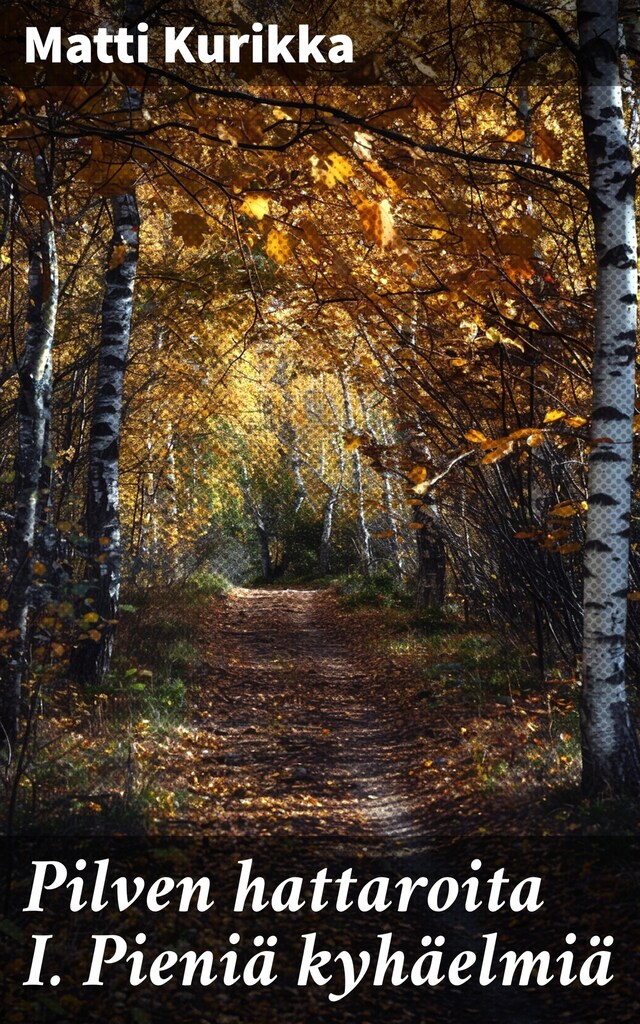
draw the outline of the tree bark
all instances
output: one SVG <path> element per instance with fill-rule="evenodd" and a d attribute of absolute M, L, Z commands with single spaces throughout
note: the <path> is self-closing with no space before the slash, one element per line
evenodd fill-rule
<path fill-rule="evenodd" d="M 364 488 L 361 459 L 359 451 L 356 447 L 351 453 L 352 471 L 357 504 L 357 518 L 361 563 L 363 571 L 367 576 L 371 574 L 373 560 L 370 534 L 366 518 Z M 340 373 L 340 380 L 342 386 L 346 428 L 352 432 L 355 428 L 355 422 L 349 389 L 349 383 L 344 373 Z"/>
<path fill-rule="evenodd" d="M 274 578 L 274 567 L 271 556 L 269 533 L 265 524 L 262 513 L 253 496 L 246 463 L 242 463 L 243 480 L 243 487 L 245 498 L 245 505 L 248 513 L 253 519 L 259 546 L 262 573 L 266 582 L 271 583 Z"/>
<path fill-rule="evenodd" d="M 592 444 L 589 456 L 589 502 L 585 549 L 583 676 L 581 715 L 583 754 L 582 786 L 586 795 L 638 795 L 640 791 L 640 753 L 625 691 L 625 654 L 629 549 L 637 313 L 637 246 L 634 177 L 625 124 L 618 56 L 618 0 L 577 0 L 581 80 L 581 108 L 590 181 L 597 264 L 596 311 L 594 330 Z"/>
<path fill-rule="evenodd" d="M 86 510 L 86 530 L 89 573 L 89 588 L 85 601 L 88 614 L 100 616 L 94 627 L 83 639 L 74 653 L 71 665 L 72 674 L 81 681 L 99 683 L 110 669 L 119 604 L 122 553 L 119 505 L 119 459 L 125 375 L 131 332 L 136 274 L 138 264 L 140 219 L 135 192 L 115 196 L 112 200 L 113 232 L 108 256 L 101 316 L 101 332 L 96 383 L 89 442 L 89 462 Z M 134 50 L 137 50 L 137 25 L 143 13 L 143 0 L 125 0 L 124 21 L 134 35 Z M 132 116 L 142 108 L 143 94 L 138 88 L 128 86 L 121 109 Z M 91 634 L 100 633 L 97 640 Z"/>
<path fill-rule="evenodd" d="M 324 507 L 319 553 L 319 570 L 321 575 L 325 576 L 329 575 L 331 567 L 331 543 L 332 537 L 334 516 L 339 494 L 341 483 L 339 483 L 331 489 Z"/>
<path fill-rule="evenodd" d="M 417 573 L 416 604 L 419 609 L 427 607 L 443 607 L 445 596 L 445 577 L 446 555 L 444 542 L 437 528 L 434 515 L 426 505 L 421 505 L 415 513 L 416 521 L 423 523 L 422 528 L 416 531 L 418 568 Z"/>
<path fill-rule="evenodd" d="M 13 636 L 10 652 L 3 667 L 2 688 L 0 692 L 0 746 L 7 744 L 9 760 L 18 735 L 21 693 L 26 667 L 29 612 L 32 595 L 34 553 L 40 512 L 40 493 L 51 411 L 52 371 L 52 353 L 59 294 L 58 266 L 53 214 L 42 158 L 36 158 L 36 176 L 41 197 L 46 200 L 47 210 L 41 214 L 39 236 L 32 246 L 29 259 L 27 327 L 24 347 L 18 369 L 20 387 L 18 401 L 18 446 L 15 464 L 15 513 L 9 541 L 9 564 L 12 581 L 8 597 L 9 605 L 6 616 L 6 626 Z"/>
<path fill-rule="evenodd" d="M 119 457 L 125 373 L 131 332 L 135 281 L 138 261 L 140 220 L 135 194 L 127 194 L 113 198 L 113 233 L 105 278 L 100 347 L 89 446 L 89 468 L 87 492 L 86 525 L 89 567 L 88 613 L 98 613 L 100 640 L 87 637 L 81 641 L 73 660 L 73 674 L 84 682 L 101 680 L 110 668 L 118 606 L 121 577 L 121 535 L 119 509 Z"/>

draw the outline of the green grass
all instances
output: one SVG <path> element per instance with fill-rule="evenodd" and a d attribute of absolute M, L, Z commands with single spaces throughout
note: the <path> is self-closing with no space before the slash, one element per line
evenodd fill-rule
<path fill-rule="evenodd" d="M 379 570 L 368 576 L 357 573 L 353 573 L 335 578 L 333 584 L 338 596 L 339 605 L 346 610 L 354 610 L 360 607 L 367 607 L 390 608 L 399 607 L 402 603 L 404 595 L 395 576 L 384 570 Z"/>

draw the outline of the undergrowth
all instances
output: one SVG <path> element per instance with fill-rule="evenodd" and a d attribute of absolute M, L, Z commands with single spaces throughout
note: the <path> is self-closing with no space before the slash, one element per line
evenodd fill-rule
<path fill-rule="evenodd" d="M 382 642 L 385 651 L 407 668 L 407 678 L 412 678 L 411 668 L 419 667 L 420 684 L 409 684 L 404 698 L 414 706 L 416 715 L 428 735 L 437 728 L 439 733 L 440 761 L 454 770 L 456 787 L 470 787 L 492 810 L 495 831 L 513 831 L 515 821 L 524 834 L 558 834 L 577 832 L 612 834 L 635 832 L 638 827 L 638 810 L 624 801 L 585 801 L 580 790 L 581 759 L 579 713 L 579 682 L 568 665 L 557 665 L 542 682 L 534 656 L 506 640 L 463 623 L 452 609 L 427 609 L 420 613 L 397 611 Z M 434 770 L 434 761 L 427 758 L 422 769 Z"/>
<path fill-rule="evenodd" d="M 63 663 L 58 674 L 43 687 L 34 705 L 29 742 L 18 772 L 6 778 L 10 829 L 17 833 L 84 834 L 145 834 L 152 818 L 187 798 L 163 787 L 162 764 L 148 753 L 169 740 L 173 732 L 180 728 L 187 712 L 189 679 L 200 663 L 197 637 L 203 600 L 223 596 L 231 587 L 223 577 L 201 572 L 185 582 L 157 590 L 129 593 L 123 603 L 112 670 L 98 688 L 74 684 L 65 678 Z"/>
<path fill-rule="evenodd" d="M 332 582 L 337 594 L 340 606 L 346 610 L 354 610 L 360 607 L 368 607 L 389 608 L 400 607 L 406 599 L 406 595 L 399 583 L 397 576 L 384 569 L 378 569 L 370 575 L 365 575 L 355 572 L 335 578 Z"/>

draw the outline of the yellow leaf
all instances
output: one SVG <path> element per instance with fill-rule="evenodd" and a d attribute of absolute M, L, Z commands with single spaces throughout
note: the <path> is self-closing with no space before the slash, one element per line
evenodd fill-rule
<path fill-rule="evenodd" d="M 95 623 L 99 621 L 100 617 L 98 613 L 94 612 L 87 612 L 83 617 L 83 623 L 88 624 Z"/>
<path fill-rule="evenodd" d="M 505 141 L 511 143 L 522 143 L 525 139 L 525 131 L 521 128 L 516 128 L 505 137 Z"/>
<path fill-rule="evenodd" d="M 552 423 L 566 418 L 566 412 L 559 410 L 550 410 L 545 414 L 544 421 L 543 419 L 544 424 Z"/>
<path fill-rule="evenodd" d="M 501 458 L 505 455 L 510 454 L 514 449 L 514 443 L 509 437 L 505 437 L 498 440 L 489 440 L 484 442 L 481 446 L 487 453 L 487 462 L 495 461 L 496 457 Z"/>
<path fill-rule="evenodd" d="M 413 492 L 417 495 L 424 495 L 430 490 L 433 485 L 433 481 L 429 479 L 425 479 L 425 480 L 418 484 L 412 487 Z M 417 504 L 422 504 L 422 502 L 418 500 Z"/>
<path fill-rule="evenodd" d="M 325 156 L 319 157 L 314 155 L 311 159 L 311 171 L 313 178 L 331 189 L 338 183 L 345 183 L 354 173 L 352 165 L 347 158 L 336 152 L 332 152 Z"/>
<path fill-rule="evenodd" d="M 565 418 L 565 423 L 569 426 L 573 428 L 578 428 L 584 426 L 588 421 L 585 417 L 579 416 L 569 416 Z"/>
<path fill-rule="evenodd" d="M 464 437 L 472 443 L 484 443 L 487 439 L 484 434 L 477 430 L 473 429 L 465 433 Z"/>
<path fill-rule="evenodd" d="M 486 332 L 486 338 L 495 344 L 500 344 L 515 347 L 520 351 L 524 352 L 524 345 L 518 340 L 504 335 L 495 328 L 489 328 Z"/>
<path fill-rule="evenodd" d="M 9 606 L 9 602 L 5 599 L 1 599 L 0 602 L 0 613 L 4 613 L 8 610 Z"/>
<path fill-rule="evenodd" d="M 530 428 L 522 428 L 511 432 L 508 436 L 510 440 L 521 440 L 529 437 L 531 433 Z"/>
<path fill-rule="evenodd" d="M 244 199 L 239 212 L 245 214 L 260 222 L 269 212 L 269 198 L 262 196 L 257 195 L 253 196 L 248 196 Z"/>
<path fill-rule="evenodd" d="M 351 452 L 357 450 L 361 445 L 363 438 L 360 436 L 350 433 L 345 433 L 344 438 L 344 444 L 345 450 Z"/>
<path fill-rule="evenodd" d="M 267 255 L 279 265 L 284 265 L 289 262 L 293 255 L 294 250 L 293 239 L 288 233 L 277 227 L 273 227 L 270 231 L 267 237 L 266 248 Z"/>
<path fill-rule="evenodd" d="M 216 134 L 221 141 L 228 142 L 234 149 L 238 144 L 238 139 L 228 130 L 224 124 L 221 123 L 217 125 Z"/>
<path fill-rule="evenodd" d="M 34 561 L 33 566 L 33 571 L 34 575 L 41 577 L 45 575 L 47 570 L 46 565 L 39 561 Z"/>
<path fill-rule="evenodd" d="M 451 359 L 451 366 L 456 368 L 460 368 L 468 365 L 468 361 L 463 358 L 458 357 Z"/>

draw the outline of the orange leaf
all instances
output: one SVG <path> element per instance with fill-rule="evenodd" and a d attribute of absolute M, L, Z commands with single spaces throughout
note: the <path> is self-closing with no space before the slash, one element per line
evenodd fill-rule
<path fill-rule="evenodd" d="M 186 245 L 194 248 L 202 245 L 210 233 L 209 225 L 203 216 L 185 211 L 176 211 L 172 217 L 172 231 L 174 235 L 180 237 Z"/>
<path fill-rule="evenodd" d="M 358 194 L 355 199 L 355 204 L 359 212 L 362 226 L 365 236 L 368 240 L 384 249 L 395 241 L 395 228 L 389 200 L 385 199 L 379 202 L 369 200 Z"/>
<path fill-rule="evenodd" d="M 425 467 L 416 465 L 412 468 L 408 475 L 408 477 L 412 484 L 417 484 L 421 483 L 427 479 L 427 471 Z"/>
<path fill-rule="evenodd" d="M 267 255 L 279 265 L 282 266 L 289 262 L 293 255 L 294 251 L 294 246 L 292 237 L 285 231 L 277 227 L 273 227 L 270 231 L 267 237 L 266 248 Z"/>
<path fill-rule="evenodd" d="M 126 258 L 127 250 L 126 244 L 118 244 L 114 245 L 109 263 L 109 269 L 112 270 L 124 263 Z"/>
<path fill-rule="evenodd" d="M 535 147 L 541 159 L 546 162 L 556 162 L 561 158 L 563 150 L 562 144 L 555 135 L 545 128 L 540 128 L 535 132 L 534 139 Z"/>

